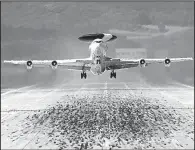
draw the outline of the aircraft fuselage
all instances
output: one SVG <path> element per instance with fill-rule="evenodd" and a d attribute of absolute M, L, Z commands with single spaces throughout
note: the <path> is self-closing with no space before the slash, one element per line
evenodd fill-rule
<path fill-rule="evenodd" d="M 92 62 L 90 71 L 95 75 L 99 75 L 101 74 L 105 71 L 106 67 L 105 60 L 106 52 L 108 48 L 105 42 L 104 43 L 101 39 L 97 39 L 95 40 L 91 43 L 89 47 L 90 53 L 90 58 L 92 59 L 93 63 Z"/>

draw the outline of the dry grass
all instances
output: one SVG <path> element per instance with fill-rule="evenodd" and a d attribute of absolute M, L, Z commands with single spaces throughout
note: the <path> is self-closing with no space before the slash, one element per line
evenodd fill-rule
<path fill-rule="evenodd" d="M 67 103 L 59 103 L 54 107 L 43 112 L 36 113 L 27 119 L 36 128 L 43 125 L 46 129 L 45 133 L 50 137 L 50 141 L 62 148 L 80 148 L 85 145 L 89 148 L 105 148 L 106 146 L 116 148 L 152 148 L 152 140 L 156 138 L 160 138 L 160 144 L 156 145 L 162 145 L 163 140 L 167 146 L 172 143 L 170 141 L 171 136 L 174 131 L 179 131 L 180 129 L 188 119 L 178 115 L 177 110 L 170 110 L 164 105 L 151 103 L 153 100 L 142 97 L 132 99 L 132 98 L 123 98 L 112 97 L 105 99 L 100 95 L 96 95 L 91 98 L 76 98 Z"/>

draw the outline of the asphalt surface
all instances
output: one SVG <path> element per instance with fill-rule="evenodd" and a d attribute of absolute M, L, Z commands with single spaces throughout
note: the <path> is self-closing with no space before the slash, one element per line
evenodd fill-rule
<path fill-rule="evenodd" d="M 53 148 L 51 149 L 60 148 L 96 149 L 117 148 L 125 149 L 134 148 L 144 148 L 148 149 L 155 148 L 166 148 L 170 149 L 181 148 L 194 148 L 194 96 L 194 87 L 175 82 L 170 80 L 165 84 L 160 85 L 149 82 L 143 77 L 137 75 L 130 78 L 128 82 L 122 82 L 116 79 L 101 80 L 97 77 L 89 78 L 85 80 L 78 79 L 72 80 L 65 79 L 58 83 L 54 84 L 39 83 L 31 85 L 14 88 L 7 88 L 1 89 L 1 138 L 2 148 L 7 148 L 26 149 L 31 148 L 41 149 Z"/>

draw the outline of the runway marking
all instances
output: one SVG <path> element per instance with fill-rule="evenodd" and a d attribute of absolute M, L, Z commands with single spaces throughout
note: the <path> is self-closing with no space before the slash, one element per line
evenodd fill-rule
<path fill-rule="evenodd" d="M 77 88 L 72 91 L 74 91 L 74 95 L 73 93 L 74 97 L 76 97 L 77 94 L 83 90 L 88 89 L 90 88 L 85 88 L 85 86 L 89 85 L 87 84 L 78 84 L 82 86 L 79 88 Z M 76 90 L 76 91 L 75 92 L 75 90 Z"/>
<path fill-rule="evenodd" d="M 181 83 L 171 78 L 169 78 L 170 83 L 183 87 L 194 89 L 194 87 L 186 84 Z"/>
<path fill-rule="evenodd" d="M 42 126 L 38 132 L 28 141 L 22 149 L 26 149 L 24 148 L 33 141 L 36 136 L 37 138 L 37 136 L 41 131 L 44 126 L 42 124 Z M 47 118 L 46 118 L 42 121 L 44 122 Z M 40 119 L 38 122 L 40 122 L 42 120 Z"/>
<path fill-rule="evenodd" d="M 124 83 L 126 88 L 128 89 L 126 90 L 183 90 L 181 91 L 185 90 L 189 90 L 190 89 L 182 88 L 156 88 L 158 87 L 154 88 L 150 87 L 152 88 L 129 88 L 126 83 Z"/>
<path fill-rule="evenodd" d="M 32 141 L 30 139 L 25 146 L 24 146 L 23 150 L 25 147 L 26 146 Z M 34 137 L 33 135 L 33 138 L 30 138 L 32 139 L 40 132 L 42 128 L 39 130 L 40 131 L 36 133 Z M 49 93 L 45 94 L 45 97 L 49 96 L 48 95 L 48 94 Z M 30 134 L 33 132 L 29 133 L 28 133 L 26 137 Z M 41 120 L 42 119 L 38 120 L 41 121 Z M 43 96 L 42 98 L 44 98 Z M 25 113 L 27 113 L 26 111 Z M 11 118 L 11 117 L 10 116 L 10 118 Z"/>
<path fill-rule="evenodd" d="M 9 120 L 15 116 L 18 117 L 16 116 L 17 114 L 15 111 L 13 114 L 13 111 L 10 115 L 9 113 L 2 116 L 1 119 L 1 123 L 3 123 L 8 120 Z"/>
<path fill-rule="evenodd" d="M 107 100 L 108 96 L 107 83 L 106 81 L 104 84 L 104 90 L 103 95 L 106 100 Z"/>
<path fill-rule="evenodd" d="M 5 89 L 1 89 L 1 93 L 8 91 L 13 90 L 13 88 L 3 88 Z"/>
<path fill-rule="evenodd" d="M 193 105 L 193 100 L 192 102 L 188 102 L 186 103 L 181 101 L 181 99 L 172 95 L 166 93 L 162 91 L 159 91 L 160 94 L 166 97 L 171 99 L 172 100 L 177 101 L 177 104 L 179 101 L 179 103 L 184 105 L 183 107 L 187 108 L 188 107 L 190 106 L 185 106 L 186 104 L 190 104 Z"/>
<path fill-rule="evenodd" d="M 176 82 L 173 82 L 174 84 L 188 88 L 193 89 L 194 89 L 194 87 L 189 85 L 184 84 Z"/>
<path fill-rule="evenodd" d="M 27 86 L 17 89 L 6 92 L 1 94 L 1 96 L 4 96 L 10 93 L 12 93 L 22 90 L 30 88 L 38 85 L 39 84 L 34 84 L 36 85 Z"/>
<path fill-rule="evenodd" d="M 138 88 L 130 88 L 127 83 L 123 82 L 124 87 L 125 85 L 125 90 L 130 90 L 130 91 L 134 90 L 138 90 Z"/>
<path fill-rule="evenodd" d="M 144 88 L 133 88 L 127 87 L 129 88 L 124 88 L 120 87 L 122 88 L 109 88 L 109 90 L 164 90 L 179 91 L 185 91 L 194 90 L 190 88 L 191 89 L 187 88 L 162 88 L 158 87 Z M 105 86 L 104 88 L 91 88 L 84 87 L 80 88 L 70 88 L 68 89 L 64 88 L 66 89 L 61 88 L 51 89 L 34 89 L 30 90 L 31 92 L 35 90 L 38 90 L 40 92 L 50 92 L 54 90 L 55 90 L 55 92 L 71 91 L 74 91 L 80 89 L 81 91 L 84 90 L 94 91 L 95 90 L 105 90 Z M 22 90 L 21 93 L 23 93 Z M 125 84 L 124 82 L 123 84 Z M 64 86 L 66 86 L 65 84 Z M 28 92 L 29 94 L 29 91 Z"/>
<path fill-rule="evenodd" d="M 4 115 L 1 119 L 1 123 L 3 126 L 3 123 L 8 121 L 11 120 L 12 120 L 20 116 L 20 115 L 24 115 L 22 113 L 18 112 L 14 112 L 13 114 L 13 111 L 10 115 L 9 112 L 6 116 Z"/>
<path fill-rule="evenodd" d="M 154 87 L 150 84 L 148 83 L 147 85 L 147 82 L 143 82 L 146 84 L 141 84 L 147 86 L 146 88 L 134 88 L 129 90 L 138 90 L 136 91 L 140 90 L 142 93 L 144 90 L 152 91 L 153 89 L 153 92 L 149 92 L 150 97 L 157 97 L 158 95 L 158 93 L 162 96 L 168 99 L 176 101 L 179 104 L 183 104 L 185 105 L 184 102 L 181 101 L 181 99 L 167 93 L 169 91 L 179 91 L 177 92 L 181 91 L 184 92 L 182 91 L 187 91 L 192 92 L 190 91 L 194 89 L 194 88 L 190 86 L 182 84 L 177 84 L 177 85 L 181 85 L 177 88 L 172 87 L 174 88 L 169 87 L 167 88 L 158 87 Z M 175 81 L 171 80 L 170 79 L 170 83 L 176 83 Z M 142 81 L 144 78 L 145 77 L 142 77 Z M 126 84 L 125 87 L 127 87 Z M 172 103 L 169 104 L 172 105 Z M 188 107 L 190 106 L 185 106 L 187 107 Z M 141 91 L 142 89 L 143 91 Z M 182 85 L 182 88 L 181 86 Z M 147 97 L 147 94 L 146 95 Z M 152 96 L 153 95 L 155 96 Z"/>
<path fill-rule="evenodd" d="M 13 114 L 12 112 L 10 116 L 9 112 L 6 116 L 5 114 L 2 119 L 3 119 L 3 123 L 4 122 L 13 118 L 19 117 L 21 113 L 17 114 L 19 113 L 15 113 Z M 48 96 L 50 95 L 48 94 L 51 94 L 56 91 L 51 91 L 53 92 L 50 92 L 41 97 L 41 99 L 43 99 Z M 62 85 L 61 87 L 62 87 L 67 84 L 69 83 L 67 81 L 67 83 Z M 20 109 L 22 109 L 26 107 L 26 105 L 23 105 L 24 106 Z M 28 113 L 26 112 L 22 113 L 24 114 Z M 64 82 L 66 79 L 63 81 Z M 6 119 L 4 119 L 5 117 Z M 39 100 L 40 100 L 40 99 L 39 98 Z M 37 100 L 36 99 L 36 101 L 37 101 Z M 8 117 L 9 118 L 7 118 L 7 117 Z M 1 122 L 2 124 L 2 121 Z"/>
<path fill-rule="evenodd" d="M 32 137 L 22 149 L 25 149 L 31 142 L 35 140 L 35 136 L 36 138 L 41 131 L 44 126 L 42 125 L 39 131 Z M 84 83 L 81 88 L 78 90 L 74 92 L 79 92 L 80 90 L 84 85 Z M 40 119 L 39 121 L 41 121 Z M 67 84 L 68 84 L 68 83 L 67 82 Z M 66 84 L 65 83 L 65 85 L 66 85 Z"/>
<path fill-rule="evenodd" d="M 176 90 L 180 91 L 178 90 L 187 91 L 192 90 L 192 88 L 188 89 L 190 88 L 182 88 L 184 87 L 180 88 L 163 88 L 158 87 L 154 88 L 151 88 L 156 91 L 155 95 L 158 95 L 158 93 L 162 96 L 168 99 L 173 100 L 177 102 L 176 104 L 184 104 L 181 100 L 181 99 L 172 95 L 166 92 L 168 91 L 165 90 L 170 90 L 175 91 L 173 90 L 178 91 Z M 152 87 L 151 84 L 150 87 Z M 175 82 L 170 82 L 173 83 Z M 151 94 L 153 94 L 152 92 Z"/>
<path fill-rule="evenodd" d="M 100 85 L 105 83 L 103 82 L 92 82 L 90 83 L 85 83 L 85 85 L 89 85 L 100 84 Z M 71 86 L 83 85 L 83 83 L 81 84 L 71 84 Z M 112 84 L 112 83 L 111 82 L 111 84 Z M 113 82 L 113 84 L 114 84 L 114 83 Z"/>
<path fill-rule="evenodd" d="M 123 82 L 123 83 L 125 87 L 125 88 L 129 90 L 130 89 L 128 85 L 127 84 Z"/>
<path fill-rule="evenodd" d="M 135 97 L 133 96 L 138 95 L 134 92 L 136 91 L 133 91 L 124 81 L 123 83 L 126 89 L 124 89 L 130 91 L 126 93 L 127 94 L 122 97 L 124 98 Z M 137 90 L 137 89 L 136 88 L 136 90 Z"/>
<path fill-rule="evenodd" d="M 57 92 L 58 90 L 59 89 L 60 89 L 70 83 L 70 82 L 71 81 L 67 82 L 64 84 L 60 84 L 55 86 L 58 87 L 60 85 L 60 87 L 52 90 L 51 88 L 51 91 L 38 98 L 37 99 L 36 97 L 34 101 L 38 102 L 36 101 L 41 101 L 45 99 L 47 97 Z M 68 80 L 65 79 L 61 82 L 63 83 Z"/>
<path fill-rule="evenodd" d="M 30 137 L 30 141 L 29 139 L 28 141 L 24 146 L 22 149 L 25 149 L 31 142 L 35 140 L 35 136 L 36 138 L 37 136 L 41 131 L 44 126 L 42 125 L 39 131 L 31 138 Z M 48 93 L 45 95 L 44 98 L 51 94 L 55 93 L 56 91 L 57 90 L 53 90 L 53 91 Z M 68 82 L 64 84 L 59 87 L 62 87 L 70 83 L 71 82 Z M 78 90 L 74 92 L 79 92 L 82 87 L 85 85 L 83 84 L 80 84 L 83 86 Z M 41 98 L 42 100 L 43 98 L 43 97 Z M 63 81 L 64 82 L 66 79 Z M 60 99 L 59 97 L 59 99 L 58 102 Z M 27 137 L 29 134 L 26 136 Z M 39 121 L 41 121 L 40 119 Z M 47 105 L 47 107 L 48 107 L 48 106 Z"/>
<path fill-rule="evenodd" d="M 24 96 L 30 93 L 36 89 L 32 89 L 25 92 L 20 91 L 22 92 L 19 94 L 22 94 L 20 95 L 18 95 L 17 96 L 20 96 L 22 95 L 24 98 Z M 7 99 L 6 97 L 2 99 L 2 101 L 9 100 L 11 100 L 11 98 L 16 97 L 16 96 L 17 95 L 10 95 L 12 96 L 9 96 Z M 37 85 L 33 85 L 36 86 L 40 84 L 35 84 Z M 18 92 L 18 91 L 17 90 L 17 92 Z"/>

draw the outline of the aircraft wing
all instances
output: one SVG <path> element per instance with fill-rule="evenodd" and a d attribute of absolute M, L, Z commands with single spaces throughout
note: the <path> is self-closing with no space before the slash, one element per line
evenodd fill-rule
<path fill-rule="evenodd" d="M 32 69 L 34 67 L 51 67 L 53 69 L 62 68 L 70 70 L 90 70 L 90 65 L 92 61 L 93 60 L 87 59 L 68 59 L 64 60 L 4 60 L 3 63 L 6 64 L 25 66 L 28 68 L 26 69 Z"/>
<path fill-rule="evenodd" d="M 194 59 L 189 57 L 187 58 L 167 58 L 161 59 L 163 58 L 158 59 L 154 58 L 148 59 L 149 58 L 145 59 L 125 59 L 117 58 L 113 58 L 108 61 L 106 61 L 106 68 L 107 70 L 118 69 L 122 69 L 135 67 L 139 67 L 139 66 L 143 67 L 147 66 L 151 64 L 164 63 L 166 67 L 167 66 L 170 66 L 171 63 L 185 61 L 193 60 Z"/>

